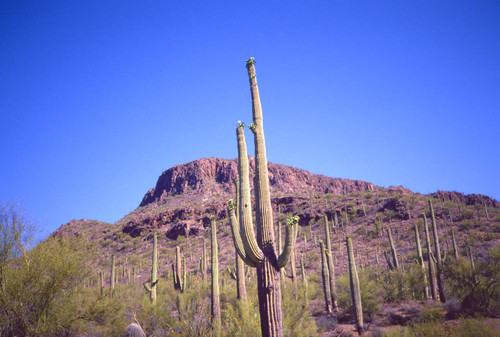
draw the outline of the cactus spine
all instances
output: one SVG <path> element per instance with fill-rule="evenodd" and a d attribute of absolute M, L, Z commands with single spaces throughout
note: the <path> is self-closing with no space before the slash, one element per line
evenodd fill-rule
<path fill-rule="evenodd" d="M 399 265 L 397 257 L 397 253 L 392 237 L 391 230 L 392 229 L 388 228 L 386 229 L 389 241 L 391 251 L 393 262 L 394 269 L 395 268 L 399 270 Z"/>
<path fill-rule="evenodd" d="M 331 294 L 330 296 L 329 281 L 329 276 L 327 263 L 326 258 L 326 253 L 324 247 L 323 241 L 321 240 L 320 239 L 319 244 L 321 255 L 321 266 L 322 276 L 323 286 L 323 290 L 325 301 L 325 309 L 329 315 L 330 314 L 332 313 L 332 308 L 330 302 Z"/>
<path fill-rule="evenodd" d="M 210 222 L 211 220 L 211 277 L 211 305 L 212 323 L 215 331 L 217 332 L 220 330 L 221 322 L 220 300 L 219 289 L 219 280 L 218 257 L 218 249 L 216 231 L 217 231 L 215 218 L 211 217 Z"/>
<path fill-rule="evenodd" d="M 425 213 L 423 213 L 424 225 L 426 238 L 426 242 L 427 256 L 429 268 L 429 275 L 431 290 L 431 295 L 433 300 L 436 300 L 438 296 L 436 278 L 435 271 L 435 267 L 433 262 L 432 255 L 430 239 L 428 228 L 427 219 Z"/>
<path fill-rule="evenodd" d="M 150 285 L 148 285 L 146 281 L 143 285 L 146 290 L 150 293 L 150 299 L 153 305 L 156 305 L 156 287 L 159 280 L 157 276 L 157 267 L 158 263 L 157 252 L 157 233 L 153 234 L 153 246 L 152 261 L 152 265 L 150 281 Z"/>
<path fill-rule="evenodd" d="M 334 265 L 332 251 L 329 226 L 327 215 L 323 216 L 325 228 L 326 254 L 326 260 L 328 269 L 329 277 L 329 283 L 331 300 L 332 310 L 337 312 L 338 308 L 337 301 L 334 269 Z"/>
<path fill-rule="evenodd" d="M 433 232 L 434 243 L 436 254 L 437 279 L 438 290 L 439 294 L 439 298 L 442 303 L 446 303 L 446 297 L 444 283 L 442 267 L 442 260 L 437 229 L 437 225 L 436 223 L 434 211 L 431 199 L 428 199 L 429 206 L 431 214 L 431 217 Z"/>
<path fill-rule="evenodd" d="M 348 253 L 349 271 L 350 280 L 351 296 L 355 315 L 356 323 L 356 327 L 358 331 L 358 334 L 362 334 L 364 328 L 362 306 L 360 288 L 359 280 L 353 252 L 353 247 L 351 237 L 347 237 L 346 241 Z"/>
<path fill-rule="evenodd" d="M 115 287 L 115 257 L 116 256 L 112 255 L 111 267 L 110 278 L 110 297 L 111 299 L 114 295 Z"/>
<path fill-rule="evenodd" d="M 254 187 L 256 207 L 256 237 L 253 232 L 248 171 L 248 159 L 242 123 L 237 128 L 240 189 L 240 199 L 238 203 L 240 218 L 240 228 L 232 224 L 233 239 L 239 255 L 247 265 L 256 266 L 259 303 L 259 309 L 261 320 L 262 337 L 283 335 L 281 301 L 280 275 L 279 270 L 287 264 L 294 244 L 296 221 L 287 226 L 284 251 L 279 256 L 276 251 L 273 226 L 273 217 L 270 196 L 262 113 L 253 57 L 247 61 L 247 67 L 250 85 L 252 101 L 253 121 L 250 127 L 254 135 L 255 149 L 255 174 Z M 233 207 L 234 203 L 230 202 L 229 208 Z"/>
<path fill-rule="evenodd" d="M 424 294 L 426 299 L 429 299 L 429 291 L 427 282 L 427 278 L 425 270 L 425 265 L 422 252 L 420 241 L 419 232 L 417 224 L 415 222 L 414 226 L 415 236 L 416 247 L 417 253 L 418 263 L 421 266 L 423 274 L 424 290 Z"/>

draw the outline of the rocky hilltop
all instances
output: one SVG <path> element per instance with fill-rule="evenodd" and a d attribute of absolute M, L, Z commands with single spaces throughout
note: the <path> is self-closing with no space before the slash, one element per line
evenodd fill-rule
<path fill-rule="evenodd" d="M 163 172 L 157 182 L 155 188 L 148 190 L 139 207 L 156 202 L 163 203 L 169 197 L 184 194 L 196 194 L 203 196 L 222 194 L 228 195 L 236 193 L 233 182 L 238 176 L 237 159 L 231 160 L 215 158 L 204 158 L 184 164 L 175 166 Z M 280 193 L 293 194 L 328 193 L 337 195 L 363 191 L 373 191 L 376 187 L 371 183 L 362 181 L 336 178 L 313 174 L 305 170 L 278 164 L 269 163 L 268 165 L 271 193 L 276 194 Z M 253 157 L 249 156 L 250 176 L 254 176 L 255 162 Z M 253 189 L 253 180 L 250 181 L 251 187 Z"/>
<path fill-rule="evenodd" d="M 153 230 L 166 233 L 167 237 L 174 239 L 179 235 L 189 235 L 199 233 L 208 223 L 208 216 L 212 215 L 220 219 L 226 218 L 225 205 L 230 198 L 234 198 L 235 190 L 234 181 L 238 176 L 237 159 L 232 160 L 215 158 L 204 158 L 170 168 L 162 173 L 155 186 L 147 192 L 138 208 L 120 221 L 124 232 L 134 237 Z M 268 165 L 272 202 L 277 211 L 278 204 L 284 207 L 283 211 L 289 213 L 297 210 L 312 197 L 318 194 L 337 195 L 369 191 L 375 191 L 376 187 L 371 183 L 362 181 L 336 178 L 313 174 L 305 170 L 278 164 L 269 163 Z M 255 165 L 254 157 L 249 156 L 250 176 L 253 176 Z M 301 219 L 307 221 L 320 213 L 314 215 L 302 213 Z M 251 178 L 251 189 L 254 183 Z"/>

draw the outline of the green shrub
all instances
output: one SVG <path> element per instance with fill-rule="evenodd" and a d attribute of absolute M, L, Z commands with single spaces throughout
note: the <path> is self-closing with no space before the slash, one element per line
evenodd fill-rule
<path fill-rule="evenodd" d="M 383 299 L 383 290 L 374 272 L 371 268 L 364 268 L 359 271 L 359 277 L 363 314 L 370 319 L 381 310 L 379 306 Z M 338 301 L 339 307 L 343 308 L 348 312 L 353 313 L 352 301 L 351 296 L 349 278 L 348 274 L 344 274 L 337 279 L 338 297 Z"/>

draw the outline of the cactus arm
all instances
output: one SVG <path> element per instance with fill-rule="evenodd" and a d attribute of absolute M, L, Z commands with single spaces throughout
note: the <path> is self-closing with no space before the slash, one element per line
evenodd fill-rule
<path fill-rule="evenodd" d="M 288 262 L 291 254 L 295 246 L 297 227 L 299 219 L 298 216 L 293 216 L 286 220 L 287 222 L 285 238 L 285 244 L 283 250 L 283 252 L 279 255 L 278 259 L 277 264 L 279 268 L 283 268 Z"/>
<path fill-rule="evenodd" d="M 237 220 L 236 216 L 235 211 L 236 206 L 232 200 L 229 200 L 228 207 L 228 211 L 230 219 L 230 224 L 233 241 L 236 251 L 239 257 L 248 265 L 255 268 L 256 264 L 255 261 L 251 258 L 247 251 L 243 242 L 239 226 Z"/>
<path fill-rule="evenodd" d="M 259 247 L 253 229 L 252 215 L 250 197 L 249 166 L 244 132 L 244 128 L 238 125 L 237 130 L 238 156 L 239 159 L 238 164 L 240 191 L 239 200 L 237 202 L 239 210 L 240 226 L 241 237 L 245 250 L 252 261 L 256 264 L 260 264 L 264 259 L 264 255 L 262 251 Z"/>
<path fill-rule="evenodd" d="M 234 270 L 231 269 L 230 266 L 227 266 L 226 268 L 229 274 L 232 279 L 237 280 L 237 276 Z"/>

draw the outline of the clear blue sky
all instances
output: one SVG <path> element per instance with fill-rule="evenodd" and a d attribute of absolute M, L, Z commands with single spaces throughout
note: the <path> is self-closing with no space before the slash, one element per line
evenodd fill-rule
<path fill-rule="evenodd" d="M 154 186 L 159 175 L 169 167 L 204 157 L 236 158 L 235 128 L 237 120 L 251 121 L 251 102 L 244 60 L 255 57 L 264 115 L 268 160 L 331 176 L 369 181 L 381 186 L 401 185 L 421 193 L 449 190 L 500 197 L 499 157 L 500 141 L 500 2 L 496 1 L 186 1 L 0 1 L 0 201 L 19 199 L 45 236 L 72 219 L 88 218 L 113 223 L 137 207 L 146 191 Z"/>

